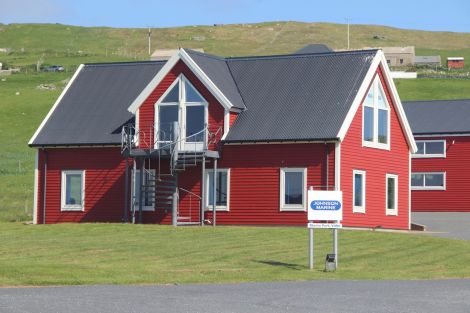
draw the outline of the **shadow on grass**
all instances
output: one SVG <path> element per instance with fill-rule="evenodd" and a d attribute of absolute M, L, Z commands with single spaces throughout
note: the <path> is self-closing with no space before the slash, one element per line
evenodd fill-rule
<path fill-rule="evenodd" d="M 281 262 L 272 260 L 253 260 L 254 262 L 269 265 L 274 266 L 283 267 L 294 270 L 301 270 L 305 268 L 305 267 L 298 264 Z"/>

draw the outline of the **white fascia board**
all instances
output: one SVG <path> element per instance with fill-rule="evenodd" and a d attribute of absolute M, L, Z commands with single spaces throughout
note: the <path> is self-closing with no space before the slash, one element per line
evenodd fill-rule
<path fill-rule="evenodd" d="M 138 109 L 147 98 L 166 76 L 169 72 L 177 63 L 181 58 L 178 50 L 165 64 L 155 76 L 147 85 L 141 92 L 128 108 L 129 113 L 135 114 Z"/>
<path fill-rule="evenodd" d="M 179 60 L 182 60 L 198 78 L 204 85 L 216 98 L 223 106 L 225 109 L 230 110 L 233 106 L 229 100 L 226 97 L 186 52 L 181 47 L 165 64 L 162 68 L 132 103 L 127 110 L 134 115 L 140 106 L 148 97 L 153 91 L 157 87 Z"/>
<path fill-rule="evenodd" d="M 345 136 L 360 105 L 361 105 L 370 84 L 380 65 L 383 70 L 383 72 L 388 89 L 392 98 L 392 103 L 395 104 L 395 108 L 400 122 L 405 132 L 405 135 L 411 151 L 413 153 L 417 152 L 417 147 L 403 108 L 401 101 L 394 83 L 383 52 L 378 50 L 362 83 L 347 115 L 337 135 L 340 141 L 343 141 Z"/>
<path fill-rule="evenodd" d="M 406 138 L 410 148 L 410 153 L 415 153 L 417 150 L 417 145 L 416 145 L 412 131 L 408 121 L 402 104 L 392 77 L 391 78 L 391 73 L 386 61 L 384 53 L 380 49 L 378 53 L 381 60 L 381 63 L 388 89 L 391 91 L 392 101 L 395 105 L 395 108 L 398 114 L 398 117 L 401 123 L 402 127 L 405 131 Z"/>
<path fill-rule="evenodd" d="M 80 65 L 66 86 L 44 119 L 32 137 L 28 143 L 28 145 L 31 145 L 34 141 L 53 113 L 65 95 L 72 84 L 83 68 L 85 64 L 80 64 Z"/>

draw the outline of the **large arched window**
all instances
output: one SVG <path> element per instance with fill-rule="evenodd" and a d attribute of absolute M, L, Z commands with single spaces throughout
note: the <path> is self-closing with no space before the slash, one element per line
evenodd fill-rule
<path fill-rule="evenodd" d="M 374 147 L 378 148 L 389 149 L 390 145 L 390 107 L 384 92 L 380 79 L 376 77 L 371 85 L 363 104 L 363 146 Z"/>
<path fill-rule="evenodd" d="M 184 75 L 180 75 L 172 84 L 157 102 L 155 108 L 155 120 L 157 144 L 163 144 L 173 141 L 177 136 L 181 143 L 181 149 L 186 150 L 202 149 L 206 138 L 206 133 L 205 128 L 207 124 L 207 102 Z M 174 130 L 174 122 L 178 122 L 178 129 Z"/>

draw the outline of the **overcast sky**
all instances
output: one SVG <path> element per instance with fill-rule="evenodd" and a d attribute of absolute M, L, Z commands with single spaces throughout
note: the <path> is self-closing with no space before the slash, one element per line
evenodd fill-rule
<path fill-rule="evenodd" d="M 138 27 L 170 27 L 174 26 L 223 24 L 289 20 L 311 22 L 324 22 L 345 23 L 345 19 L 349 18 L 353 24 L 374 24 L 413 29 L 470 32 L 470 0 L 425 1 L 417 0 L 398 0 L 386 1 L 372 0 L 346 1 L 330 0 L 326 1 L 292 0 L 283 1 L 277 0 L 180 0 L 176 1 L 144 0 L 116 0 L 110 1 L 102 0 L 0 0 L 0 23 L 58 23 L 85 26 Z"/>

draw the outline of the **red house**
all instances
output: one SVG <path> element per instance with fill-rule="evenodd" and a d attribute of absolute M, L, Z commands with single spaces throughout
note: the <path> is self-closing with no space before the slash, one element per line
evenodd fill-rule
<path fill-rule="evenodd" d="M 447 66 L 450 70 L 451 68 L 455 69 L 460 69 L 464 68 L 464 58 L 462 57 L 448 57 L 447 60 Z"/>
<path fill-rule="evenodd" d="M 181 49 L 167 62 L 143 62 L 81 65 L 28 144 L 37 149 L 34 223 L 82 222 L 121 222 L 158 223 L 178 225 L 193 224 L 272 225 L 305 225 L 307 218 L 306 190 L 311 186 L 315 189 L 343 190 L 344 226 L 410 229 L 410 154 L 417 148 L 383 54 L 378 50 L 297 54 L 270 56 L 227 58 Z"/>
<path fill-rule="evenodd" d="M 419 150 L 412 157 L 412 174 L 411 179 L 412 201 L 412 211 L 461 212 L 470 212 L 470 182 L 468 178 L 470 171 L 470 129 L 470 100 L 445 100 L 405 102 L 404 106 Z"/>

